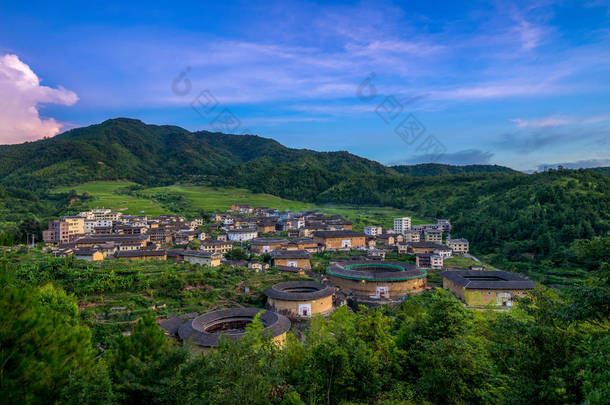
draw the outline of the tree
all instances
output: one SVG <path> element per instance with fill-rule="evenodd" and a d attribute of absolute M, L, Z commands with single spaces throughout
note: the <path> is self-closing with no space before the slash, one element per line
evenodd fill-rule
<path fill-rule="evenodd" d="M 133 404 L 150 404 L 166 402 L 169 387 L 180 365 L 186 361 L 188 354 L 185 349 L 172 346 L 157 324 L 154 314 L 148 313 L 136 323 L 131 336 L 119 336 L 116 342 L 116 348 L 109 353 L 109 364 L 116 393 L 122 402 Z"/>
<path fill-rule="evenodd" d="M 195 250 L 199 249 L 201 245 L 201 240 L 196 238 L 188 242 L 188 247 Z"/>
<path fill-rule="evenodd" d="M 94 363 L 89 329 L 75 323 L 72 308 L 76 304 L 73 298 L 67 296 L 60 290 L 56 290 L 51 286 L 46 286 L 42 292 L 30 286 L 18 286 L 9 272 L 7 261 L 3 258 L 0 262 L 0 387 L 2 400 L 8 403 L 21 403 L 40 404 L 53 403 L 59 398 L 62 387 L 68 383 L 71 376 L 84 374 Z"/>

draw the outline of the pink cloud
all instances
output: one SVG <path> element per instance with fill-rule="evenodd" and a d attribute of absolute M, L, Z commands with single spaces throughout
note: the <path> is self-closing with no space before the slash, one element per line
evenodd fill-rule
<path fill-rule="evenodd" d="M 73 105 L 78 100 L 78 96 L 73 92 L 62 87 L 54 88 L 40 85 L 40 80 L 27 64 L 23 63 L 16 55 L 8 54 L 0 56 L 0 93 L 4 96 L 0 97 L 0 144 L 7 144 L 19 143 L 53 136 L 61 131 L 64 125 L 52 118 L 44 118 L 39 116 L 38 105 L 42 103 L 51 103 L 65 105 Z"/>

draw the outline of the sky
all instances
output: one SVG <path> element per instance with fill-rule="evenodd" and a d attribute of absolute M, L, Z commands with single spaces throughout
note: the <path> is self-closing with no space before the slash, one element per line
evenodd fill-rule
<path fill-rule="evenodd" d="M 55 135 L 70 128 L 98 123 L 110 118 L 131 117 L 152 124 L 172 124 L 191 130 L 207 130 L 270 137 L 290 147 L 322 151 L 343 150 L 387 164 L 445 163 L 452 164 L 498 164 L 529 172 L 560 164 L 572 168 L 610 165 L 610 1 L 387 2 L 193 1 L 172 2 L 0 2 L 0 144 L 21 143 Z"/>

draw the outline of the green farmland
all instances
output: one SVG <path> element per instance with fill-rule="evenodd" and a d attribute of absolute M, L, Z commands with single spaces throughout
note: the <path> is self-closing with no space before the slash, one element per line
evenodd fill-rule
<path fill-rule="evenodd" d="M 88 194 L 87 199 L 73 203 L 73 210 L 105 207 L 120 211 L 126 214 L 155 216 L 162 214 L 189 214 L 203 211 L 207 212 L 228 210 L 234 202 L 292 211 L 320 209 L 324 214 L 338 214 L 354 223 L 354 229 L 359 230 L 368 225 L 380 225 L 387 228 L 393 227 L 393 217 L 404 216 L 412 216 L 414 224 L 427 223 L 426 219 L 414 217 L 408 212 L 389 207 L 377 207 L 338 205 L 319 205 L 285 199 L 267 194 L 253 193 L 246 189 L 234 188 L 222 188 L 201 186 L 175 185 L 163 187 L 143 188 L 128 192 L 128 188 L 136 186 L 136 183 L 124 181 L 96 181 L 68 187 L 56 188 L 55 192 L 69 192 L 73 189 L 78 195 Z"/>

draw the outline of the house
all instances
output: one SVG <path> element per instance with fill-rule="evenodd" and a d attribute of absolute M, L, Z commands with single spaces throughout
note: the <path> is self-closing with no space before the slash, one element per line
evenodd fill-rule
<path fill-rule="evenodd" d="M 172 242 L 172 235 L 164 228 L 154 228 L 150 229 L 148 233 L 150 238 L 151 243 L 162 245 L 164 244 L 168 244 Z"/>
<path fill-rule="evenodd" d="M 111 228 L 113 225 L 113 221 L 105 219 L 84 219 L 84 233 L 89 234 L 94 233 L 95 228 L 106 227 L 107 227 Z"/>
<path fill-rule="evenodd" d="M 420 242 L 421 240 L 421 236 L 420 232 L 412 230 L 408 231 L 407 231 L 402 234 L 403 238 L 403 242 Z"/>
<path fill-rule="evenodd" d="M 534 282 L 522 276 L 513 273 L 502 271 L 470 270 L 448 270 L 440 273 L 443 279 L 443 288 L 452 292 L 469 306 L 502 306 L 511 307 L 513 304 L 512 297 L 523 297 L 536 286 Z"/>
<path fill-rule="evenodd" d="M 263 234 L 268 233 L 272 233 L 276 231 L 276 226 L 277 222 L 274 220 L 266 219 L 257 223 L 257 230 L 258 232 Z"/>
<path fill-rule="evenodd" d="M 113 227 L 108 227 L 98 226 L 100 227 L 95 227 L 93 231 L 93 234 L 98 235 L 108 235 L 113 233 Z"/>
<path fill-rule="evenodd" d="M 92 247 L 103 244 L 109 242 L 113 242 L 117 244 L 130 243 L 135 243 L 139 244 L 140 248 L 145 247 L 149 239 L 148 235 L 144 234 L 140 235 L 127 235 L 105 234 L 99 235 L 90 235 L 81 237 L 74 242 L 75 247 Z"/>
<path fill-rule="evenodd" d="M 165 250 L 130 250 L 128 251 L 117 251 L 115 254 L 115 258 L 119 259 L 134 260 L 167 260 L 167 254 Z"/>
<path fill-rule="evenodd" d="M 401 218 L 394 218 L 394 229 L 395 233 L 404 233 L 409 230 L 411 229 L 411 218 L 409 217 L 403 217 Z"/>
<path fill-rule="evenodd" d="M 287 248 L 290 249 L 305 250 L 311 253 L 317 253 L 319 250 L 319 245 L 314 239 L 305 237 L 303 238 L 296 238 L 292 240 Z"/>
<path fill-rule="evenodd" d="M 364 233 L 368 236 L 376 236 L 382 234 L 382 227 L 378 226 L 368 226 L 364 227 Z"/>
<path fill-rule="evenodd" d="M 469 243 L 467 239 L 447 239 L 447 245 L 451 248 L 454 253 L 459 254 L 464 254 L 469 252 Z"/>
<path fill-rule="evenodd" d="M 266 270 L 269 268 L 269 264 L 268 263 L 258 262 L 249 262 L 248 264 L 248 268 L 257 272 L 261 271 Z"/>
<path fill-rule="evenodd" d="M 271 252 L 272 262 L 273 266 L 280 266 L 293 267 L 307 270 L 311 269 L 311 254 L 304 250 L 275 250 Z"/>
<path fill-rule="evenodd" d="M 441 245 L 441 247 L 437 248 L 432 252 L 437 255 L 438 255 L 444 259 L 446 259 L 452 257 L 452 251 L 449 247 L 445 245 Z"/>
<path fill-rule="evenodd" d="M 437 227 L 444 232 L 448 232 L 447 233 L 451 232 L 452 227 L 449 219 L 437 219 Z"/>
<path fill-rule="evenodd" d="M 231 242 L 215 240 L 203 240 L 200 246 L 200 250 L 208 252 L 215 252 L 224 254 L 232 249 L 232 244 Z"/>
<path fill-rule="evenodd" d="M 227 231 L 229 241 L 238 242 L 248 241 L 253 239 L 257 237 L 258 233 L 256 228 L 245 228 L 241 229 L 232 229 Z"/>
<path fill-rule="evenodd" d="M 178 231 L 174 236 L 174 243 L 178 245 L 182 245 L 187 244 L 192 240 L 196 238 L 199 234 L 199 232 L 195 231 Z"/>
<path fill-rule="evenodd" d="M 222 254 L 214 252 L 210 252 L 198 250 L 184 250 L 181 254 L 184 261 L 192 264 L 201 265 L 212 267 L 220 266 L 222 257 Z"/>
<path fill-rule="evenodd" d="M 99 261 L 104 260 L 105 256 L 99 249 L 91 248 L 75 248 L 72 252 L 76 258 L 80 260 L 95 261 Z"/>
<path fill-rule="evenodd" d="M 424 253 L 416 254 L 416 266 L 421 268 L 436 269 L 442 269 L 444 261 L 443 257 L 437 254 Z"/>
<path fill-rule="evenodd" d="M 443 234 L 442 230 L 438 229 L 424 229 L 423 233 L 424 235 L 424 241 L 429 242 L 435 242 L 442 243 L 443 238 Z"/>
<path fill-rule="evenodd" d="M 326 249 L 333 250 L 338 249 L 365 248 L 366 234 L 350 230 L 344 230 L 342 231 L 318 231 L 313 233 L 314 240 L 321 244 Z"/>
<path fill-rule="evenodd" d="M 231 210 L 240 212 L 246 214 L 251 214 L 253 211 L 252 207 L 248 204 L 232 204 L 231 209 Z"/>
<path fill-rule="evenodd" d="M 219 233 L 218 232 L 216 239 L 219 241 L 228 241 L 228 237 L 227 233 L 223 232 Z"/>
<path fill-rule="evenodd" d="M 250 240 L 250 251 L 257 254 L 268 253 L 274 250 L 278 250 L 283 248 L 287 246 L 289 242 L 287 239 L 277 238 L 260 237 Z"/>
<path fill-rule="evenodd" d="M 118 250 L 121 251 L 139 250 L 142 247 L 140 243 L 136 241 L 126 241 L 119 244 L 118 245 Z"/>
<path fill-rule="evenodd" d="M 385 258 L 386 253 L 384 250 L 378 249 L 370 249 L 367 253 L 367 258 L 375 260 L 384 260 Z"/>
<path fill-rule="evenodd" d="M 408 252 L 408 247 L 409 247 L 407 243 L 398 243 L 396 246 L 399 254 L 407 254 Z"/>
<path fill-rule="evenodd" d="M 300 231 L 297 229 L 291 229 L 287 231 L 287 236 L 290 238 L 296 238 L 300 236 Z"/>
<path fill-rule="evenodd" d="M 326 222 L 328 230 L 352 230 L 353 226 L 352 222 L 347 221 L 343 219 L 333 219 L 331 220 L 327 220 Z"/>
<path fill-rule="evenodd" d="M 444 249 L 443 245 L 433 242 L 411 242 L 407 243 L 407 252 L 411 254 L 424 253 L 434 253 L 435 250 Z"/>
<path fill-rule="evenodd" d="M 376 241 L 383 242 L 384 245 L 390 246 L 394 246 L 396 241 L 395 242 L 395 238 L 393 234 L 381 234 L 376 236 Z"/>
<path fill-rule="evenodd" d="M 48 223 L 48 229 L 43 232 L 43 242 L 51 244 L 64 244 L 70 242 L 70 236 L 68 232 L 68 225 L 65 221 L 55 220 Z"/>

